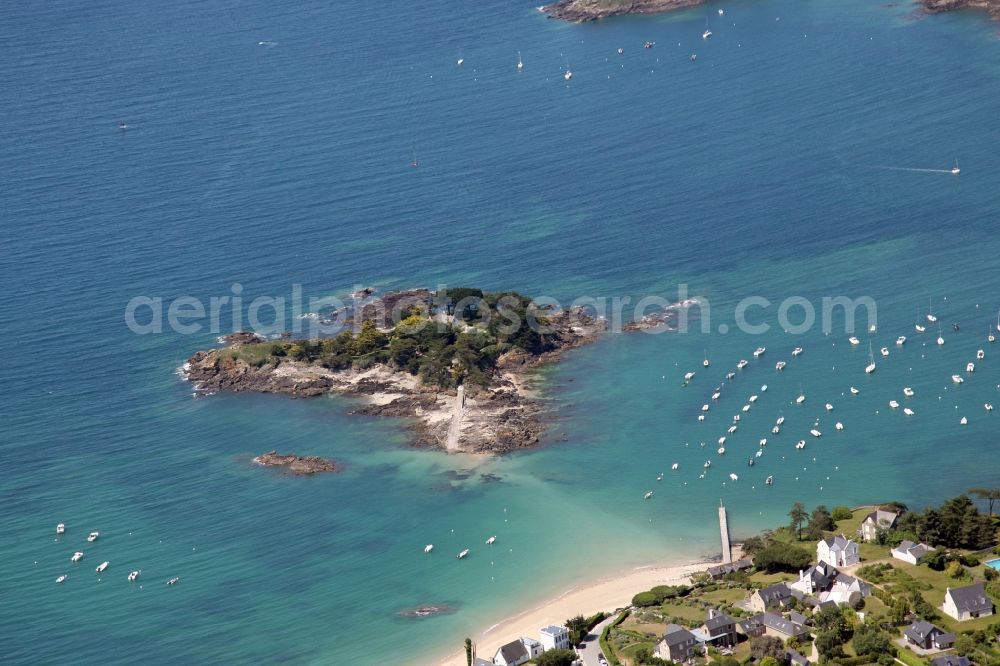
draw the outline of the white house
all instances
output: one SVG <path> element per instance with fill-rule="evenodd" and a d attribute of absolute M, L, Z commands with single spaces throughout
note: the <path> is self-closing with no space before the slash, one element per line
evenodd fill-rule
<path fill-rule="evenodd" d="M 908 540 L 904 540 L 896 547 L 891 550 L 892 557 L 914 565 L 919 564 L 923 557 L 933 550 L 931 547 L 924 544 L 917 544 Z"/>
<path fill-rule="evenodd" d="M 570 649 L 569 629 L 567 627 L 555 625 L 549 625 L 540 629 L 540 642 L 543 650 L 558 649 Z"/>
<path fill-rule="evenodd" d="M 846 567 L 860 563 L 860 558 L 858 546 L 855 542 L 841 535 L 822 540 L 817 543 L 817 560 L 835 567 Z"/>
<path fill-rule="evenodd" d="M 949 616 L 960 621 L 993 615 L 994 611 L 994 605 L 992 600 L 986 593 L 982 582 L 963 587 L 947 589 L 942 609 Z"/>
<path fill-rule="evenodd" d="M 500 647 L 494 655 L 493 662 L 494 666 L 519 666 L 542 654 L 543 650 L 541 643 L 530 638 L 524 637 L 510 642 Z"/>
<path fill-rule="evenodd" d="M 681 626 L 669 623 L 663 636 L 656 646 L 656 655 L 661 658 L 679 663 L 686 662 L 694 656 L 701 653 L 702 649 L 699 642 L 694 634 Z"/>
<path fill-rule="evenodd" d="M 863 540 L 867 542 L 875 541 L 879 530 L 889 530 L 895 527 L 899 515 L 897 512 L 881 509 L 877 509 L 866 516 L 861 525 L 861 531 Z"/>

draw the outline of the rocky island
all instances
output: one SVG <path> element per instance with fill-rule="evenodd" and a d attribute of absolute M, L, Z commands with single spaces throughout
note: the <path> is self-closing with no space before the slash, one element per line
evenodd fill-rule
<path fill-rule="evenodd" d="M 558 0 L 541 8 L 549 17 L 574 22 L 587 22 L 617 16 L 633 14 L 658 13 L 697 6 L 704 4 L 705 0 Z M 993 19 L 1000 20 L 1000 0 L 917 0 L 926 13 L 935 14 L 966 9 L 986 10 Z"/>
<path fill-rule="evenodd" d="M 604 319 L 587 314 L 582 308 L 563 309 L 537 308 L 529 298 L 513 292 L 487 293 L 477 289 L 450 289 L 445 293 L 419 289 L 375 295 L 367 294 L 351 309 L 342 332 L 333 337 L 305 340 L 266 340 L 251 333 L 237 333 L 223 339 L 224 347 L 195 353 L 183 368 L 201 396 L 219 391 L 280 393 L 299 398 L 335 394 L 358 397 L 360 403 L 353 413 L 410 418 L 415 444 L 458 452 L 500 453 L 537 444 L 543 431 L 543 404 L 527 385 L 532 370 L 558 359 L 564 352 L 598 339 L 607 328 Z M 660 317 L 647 326 L 663 325 Z"/>
<path fill-rule="evenodd" d="M 338 467 L 333 461 L 316 456 L 298 456 L 294 454 L 279 454 L 275 450 L 254 458 L 253 462 L 262 466 L 287 467 L 289 472 L 297 476 L 340 471 Z"/>

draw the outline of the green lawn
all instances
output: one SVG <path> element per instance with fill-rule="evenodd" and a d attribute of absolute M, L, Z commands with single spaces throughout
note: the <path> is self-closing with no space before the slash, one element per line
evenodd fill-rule
<path fill-rule="evenodd" d="M 714 605 L 728 605 L 741 600 L 747 596 L 748 591 L 741 588 L 726 588 L 704 593 L 697 598 L 706 603 Z"/>
<path fill-rule="evenodd" d="M 905 648 L 897 651 L 899 660 L 904 662 L 908 666 L 927 666 L 927 662 L 925 661 L 910 650 Z"/>
<path fill-rule="evenodd" d="M 762 572 L 756 572 L 750 576 L 751 582 L 756 583 L 762 586 L 766 586 L 783 581 L 792 581 L 796 579 L 796 577 L 787 573 L 780 573 L 770 574 Z"/>
<path fill-rule="evenodd" d="M 675 602 L 673 603 L 667 602 L 662 605 L 661 610 L 664 614 L 697 623 L 701 623 L 705 619 L 706 613 L 705 608 L 689 606 L 682 603 Z"/>

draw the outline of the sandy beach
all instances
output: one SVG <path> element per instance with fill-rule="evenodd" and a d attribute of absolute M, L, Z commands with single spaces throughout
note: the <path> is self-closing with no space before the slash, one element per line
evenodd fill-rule
<path fill-rule="evenodd" d="M 705 570 L 716 563 L 703 561 L 684 565 L 662 566 L 655 565 L 633 569 L 616 576 L 581 585 L 567 590 L 541 605 L 504 620 L 471 636 L 477 647 L 477 656 L 489 660 L 499 646 L 523 636 L 538 638 L 539 629 L 548 624 L 562 624 L 568 618 L 578 615 L 590 616 L 601 610 L 610 612 L 628 605 L 635 594 L 657 585 L 673 585 L 687 583 L 691 575 Z M 466 666 L 465 652 L 459 651 L 437 662 L 441 666 Z M 460 644 L 463 637 L 456 637 L 455 643 Z"/>

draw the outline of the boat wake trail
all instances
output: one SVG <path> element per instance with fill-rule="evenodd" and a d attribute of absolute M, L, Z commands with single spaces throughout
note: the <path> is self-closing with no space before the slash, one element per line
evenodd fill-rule
<path fill-rule="evenodd" d="M 904 167 L 882 166 L 869 166 L 868 168 L 873 169 L 897 171 L 916 172 L 936 173 L 951 174 L 953 170 L 947 169 L 910 168 Z"/>

